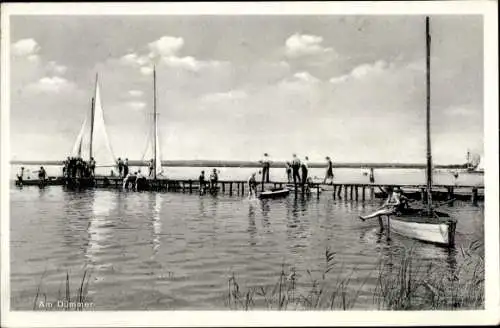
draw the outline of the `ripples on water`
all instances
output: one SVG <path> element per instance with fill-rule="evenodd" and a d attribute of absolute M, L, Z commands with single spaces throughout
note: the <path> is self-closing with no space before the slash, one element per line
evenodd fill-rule
<path fill-rule="evenodd" d="M 91 269 L 89 295 L 98 310 L 179 309 L 225 309 L 224 297 L 227 293 L 227 281 L 234 271 L 242 288 L 275 284 L 282 266 L 295 267 L 298 273 L 304 276 L 307 268 L 314 273 L 322 269 L 325 261 L 324 254 L 327 247 L 337 253 L 336 259 L 339 263 L 331 275 L 353 273 L 352 288 L 360 287 L 365 282 L 357 304 L 358 308 L 373 308 L 371 294 L 376 282 L 376 275 L 373 271 L 382 260 L 397 263 L 401 249 L 416 243 L 415 255 L 421 261 L 431 261 L 437 265 L 453 269 L 461 259 L 454 252 L 394 235 L 391 243 L 379 235 L 376 220 L 370 223 L 359 222 L 357 215 L 379 206 L 379 200 L 363 202 L 334 200 L 330 192 L 323 193 L 320 198 L 291 195 L 285 199 L 261 201 L 225 195 L 218 196 L 174 193 L 139 193 L 108 190 L 91 190 L 83 192 L 68 192 L 59 187 L 49 187 L 42 189 L 26 187 L 22 189 L 11 189 L 11 304 L 13 310 L 29 310 L 33 308 L 33 300 L 42 277 L 42 292 L 55 296 L 64 289 L 66 270 L 70 272 L 72 290 L 78 288 L 85 268 Z M 459 221 L 457 229 L 457 245 L 466 245 L 474 239 L 483 238 L 483 208 L 459 202 L 457 206 L 446 208 Z"/>

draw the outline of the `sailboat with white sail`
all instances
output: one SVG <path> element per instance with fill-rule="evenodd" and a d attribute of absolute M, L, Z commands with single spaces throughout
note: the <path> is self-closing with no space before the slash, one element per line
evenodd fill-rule
<path fill-rule="evenodd" d="M 96 74 L 94 94 L 92 101 L 91 110 L 86 115 L 71 152 L 71 157 L 79 157 L 88 162 L 92 158 L 94 158 L 96 162 L 96 167 L 112 167 L 116 166 L 116 161 L 110 144 L 105 125 L 104 114 L 103 108 L 100 96 L 100 90 L 98 80 L 98 75 Z"/>
<path fill-rule="evenodd" d="M 398 234 L 415 239 L 440 245 L 450 247 L 454 246 L 455 237 L 455 233 L 457 221 L 444 212 L 435 210 L 437 206 L 432 202 L 432 159 L 430 133 L 430 48 L 431 40 L 429 30 L 429 17 L 426 17 L 426 85 L 427 90 L 426 111 L 426 124 L 427 162 L 426 166 L 427 194 L 424 208 L 403 208 L 395 213 L 388 214 L 385 224 L 379 215 L 379 220 L 381 227 L 386 229 L 388 233 L 392 231 Z"/>

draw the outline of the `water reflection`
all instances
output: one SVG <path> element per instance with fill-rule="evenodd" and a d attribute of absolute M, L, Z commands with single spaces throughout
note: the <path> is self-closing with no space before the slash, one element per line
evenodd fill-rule
<path fill-rule="evenodd" d="M 262 224 L 265 229 L 266 232 L 270 232 L 270 222 L 269 218 L 270 210 L 270 205 L 268 200 L 262 200 L 261 202 L 262 220 Z"/>
<path fill-rule="evenodd" d="M 158 193 L 150 193 L 148 198 L 151 205 L 152 209 L 151 221 L 153 234 L 152 243 L 153 255 L 152 253 L 151 259 L 154 259 L 158 253 L 160 249 L 161 245 L 160 239 L 161 235 L 161 229 L 162 227 L 160 218 L 161 206 L 161 195 Z"/>
<path fill-rule="evenodd" d="M 112 222 L 116 215 L 110 215 L 110 213 L 117 213 L 123 205 L 122 200 L 124 193 L 100 192 L 98 196 L 91 198 L 91 209 L 89 221 L 87 229 L 88 237 L 88 246 L 85 250 L 85 256 L 91 264 L 92 264 L 98 269 L 108 267 L 110 264 L 106 257 L 107 250 L 111 245 L 110 241 L 116 228 L 116 222 Z"/>
<path fill-rule="evenodd" d="M 294 254 L 300 249 L 306 247 L 306 238 L 309 233 L 308 228 L 308 224 L 307 207 L 308 199 L 302 194 L 293 197 L 291 209 L 289 212 L 287 226 L 287 235 L 289 242 L 289 246 Z"/>
<path fill-rule="evenodd" d="M 255 221 L 255 209 L 254 204 L 253 202 L 249 202 L 249 206 L 248 219 L 249 224 L 247 230 L 249 234 L 249 239 L 251 247 L 256 245 L 256 235 L 257 231 Z"/>

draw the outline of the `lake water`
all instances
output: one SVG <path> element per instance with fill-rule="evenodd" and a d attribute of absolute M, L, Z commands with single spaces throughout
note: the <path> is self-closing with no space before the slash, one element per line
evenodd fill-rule
<path fill-rule="evenodd" d="M 319 198 L 290 195 L 285 199 L 261 201 L 226 195 L 219 196 L 175 193 L 126 192 L 111 190 L 65 191 L 61 186 L 41 188 L 35 187 L 11 188 L 10 252 L 11 256 L 11 309 L 16 310 L 31 310 L 38 285 L 42 296 L 55 301 L 65 289 L 66 272 L 69 272 L 72 295 L 78 289 L 85 268 L 91 273 L 88 295 L 95 305 L 95 310 L 108 310 L 227 309 L 224 299 L 228 291 L 228 279 L 234 273 L 242 289 L 254 286 L 271 286 L 276 283 L 282 266 L 295 268 L 304 281 L 307 277 L 306 270 L 318 275 L 325 262 L 325 249 L 329 248 L 336 253 L 336 259 L 339 263 L 329 275 L 352 273 L 351 288 L 362 290 L 355 308 L 369 309 L 374 307 L 371 292 L 375 287 L 376 281 L 373 269 L 382 261 L 397 262 L 403 247 L 415 246 L 415 261 L 435 263 L 447 270 L 460 263 L 461 258 L 457 252 L 418 242 L 393 234 L 391 242 L 379 236 L 377 222 L 362 222 L 357 219 L 358 213 L 365 213 L 380 205 L 378 199 L 362 202 L 334 200 L 331 192 L 324 192 Z M 458 219 L 456 240 L 457 248 L 476 239 L 483 240 L 483 205 L 475 206 L 465 202 L 457 202 L 456 206 L 444 208 Z"/>

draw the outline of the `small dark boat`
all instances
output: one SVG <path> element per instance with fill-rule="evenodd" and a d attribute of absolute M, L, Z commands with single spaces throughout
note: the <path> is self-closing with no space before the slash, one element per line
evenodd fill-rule
<path fill-rule="evenodd" d="M 279 198 L 288 196 L 290 190 L 286 189 L 272 189 L 268 191 L 261 192 L 259 196 L 260 199 L 264 199 Z"/>

